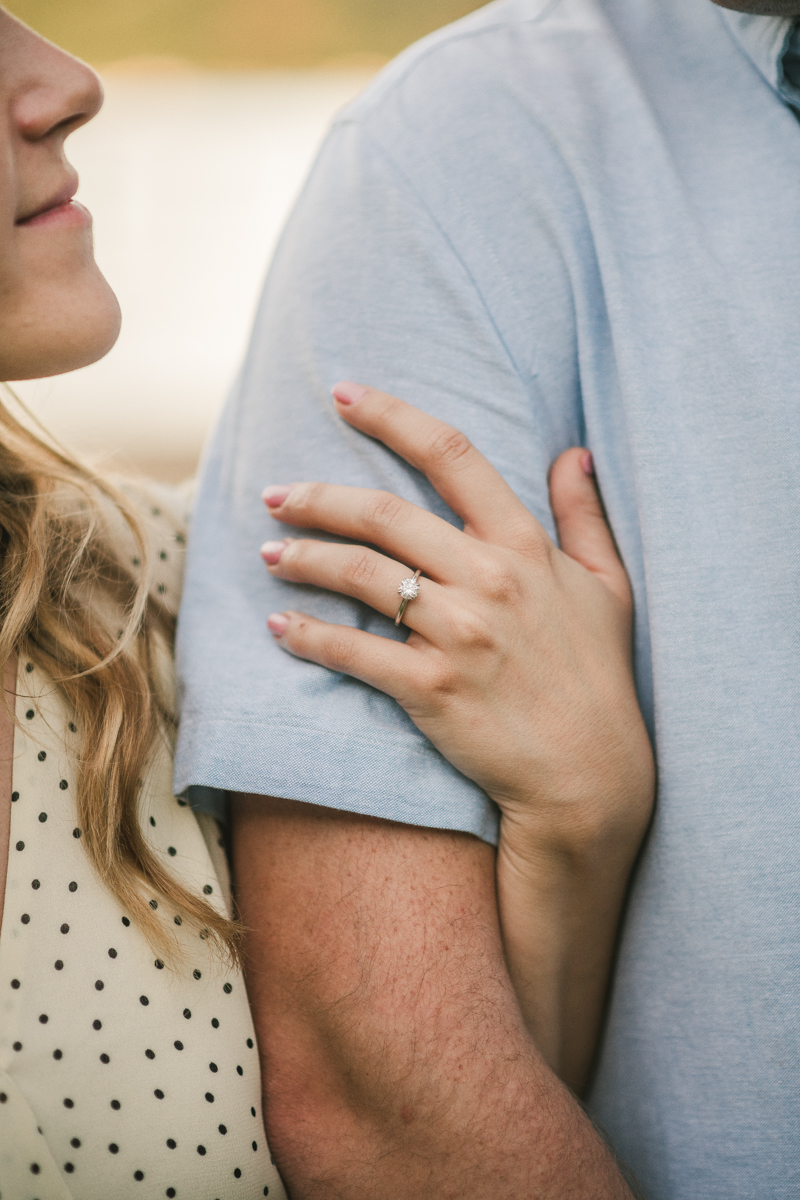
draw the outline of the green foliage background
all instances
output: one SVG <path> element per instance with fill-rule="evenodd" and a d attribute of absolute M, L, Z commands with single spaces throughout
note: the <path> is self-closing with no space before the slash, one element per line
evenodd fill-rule
<path fill-rule="evenodd" d="M 130 58 L 158 56 L 184 59 L 201 66 L 254 68 L 308 66 L 362 55 L 391 56 L 414 40 L 480 6 L 472 0 L 9 0 L 5 7 L 41 33 L 96 66 Z"/>

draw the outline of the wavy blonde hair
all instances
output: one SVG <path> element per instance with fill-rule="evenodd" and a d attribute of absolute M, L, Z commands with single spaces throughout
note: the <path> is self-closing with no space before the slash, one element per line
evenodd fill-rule
<path fill-rule="evenodd" d="M 128 912 L 158 953 L 180 958 L 173 929 L 150 904 L 154 892 L 231 961 L 239 960 L 240 928 L 172 876 L 146 842 L 137 807 L 148 764 L 159 737 L 173 743 L 176 720 L 170 679 L 164 669 L 164 652 L 173 652 L 175 619 L 149 595 L 149 546 L 136 511 L 122 492 L 55 443 L 43 429 L 40 437 L 20 422 L 0 400 L 0 663 L 21 654 L 52 676 L 73 711 L 80 739 L 76 802 L 86 852 L 104 884 Z M 140 567 L 134 574 L 113 525 L 119 523 L 135 545 Z M 9 387 L 6 392 L 28 413 Z"/>

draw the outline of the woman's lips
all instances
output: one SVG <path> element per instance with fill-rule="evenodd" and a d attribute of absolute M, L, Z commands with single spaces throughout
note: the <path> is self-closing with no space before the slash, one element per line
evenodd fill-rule
<path fill-rule="evenodd" d="M 18 226 L 24 228 L 40 228 L 44 226 L 67 226 L 87 228 L 92 225 L 92 217 L 88 210 L 77 201 L 71 200 L 54 206 L 26 220 L 19 222 Z"/>

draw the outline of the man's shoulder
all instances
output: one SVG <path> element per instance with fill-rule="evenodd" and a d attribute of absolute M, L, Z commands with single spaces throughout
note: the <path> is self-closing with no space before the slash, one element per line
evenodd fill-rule
<path fill-rule="evenodd" d="M 471 99 L 470 108 L 491 92 L 498 95 L 516 90 L 522 81 L 523 90 L 535 92 L 544 82 L 551 88 L 555 78 L 568 76 L 578 41 L 590 36 L 594 41 L 594 53 L 598 53 L 601 39 L 611 31 L 600 0 L 497 0 L 415 43 L 391 62 L 355 101 L 343 110 L 338 120 L 378 124 L 400 106 L 412 120 L 417 104 L 428 103 L 435 94 L 450 112 Z"/>

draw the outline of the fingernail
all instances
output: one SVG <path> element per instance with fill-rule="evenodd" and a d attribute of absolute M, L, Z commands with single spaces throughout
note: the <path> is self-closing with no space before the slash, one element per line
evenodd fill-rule
<path fill-rule="evenodd" d="M 262 557 L 267 564 L 273 565 L 278 563 L 286 547 L 286 541 L 266 541 L 261 548 L 261 553 Z"/>
<path fill-rule="evenodd" d="M 262 498 L 270 509 L 279 507 L 283 504 L 291 490 L 289 486 L 281 485 L 273 485 L 265 488 L 262 494 Z"/>
<path fill-rule="evenodd" d="M 345 381 L 336 384 L 332 389 L 332 394 L 337 401 L 344 405 L 350 405 L 355 403 L 359 400 L 367 393 L 368 389 L 360 384 Z"/>
<path fill-rule="evenodd" d="M 277 637 L 281 637 L 286 632 L 289 622 L 289 618 L 282 614 L 271 614 L 268 619 L 267 624 L 270 631 Z"/>
<path fill-rule="evenodd" d="M 581 457 L 580 464 L 584 472 L 588 476 L 595 476 L 594 467 L 592 454 L 587 450 Z"/>

